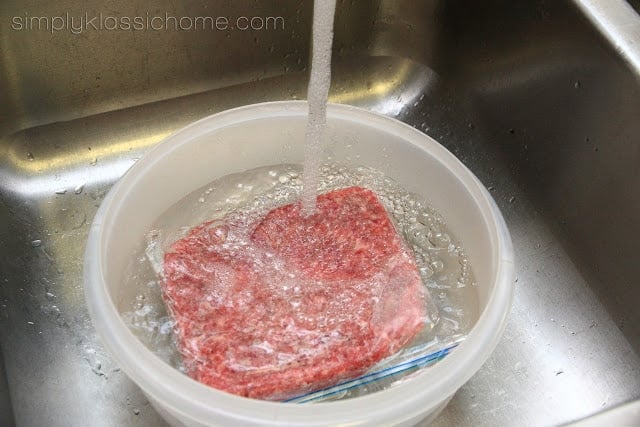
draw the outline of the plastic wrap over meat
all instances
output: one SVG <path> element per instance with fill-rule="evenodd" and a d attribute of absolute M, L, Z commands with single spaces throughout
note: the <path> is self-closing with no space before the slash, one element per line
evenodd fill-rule
<path fill-rule="evenodd" d="M 411 254 L 397 233 L 387 213 L 373 192 L 360 187 L 348 187 L 318 196 L 316 213 L 309 217 L 302 217 L 299 203 L 278 207 L 254 222 L 231 216 L 195 227 L 184 237 L 176 241 L 164 254 L 162 291 L 166 306 L 176 322 L 177 343 L 187 373 L 194 379 L 221 390 L 252 398 L 280 400 L 325 387 L 360 375 L 410 342 L 423 327 L 427 316 L 426 291 Z"/>

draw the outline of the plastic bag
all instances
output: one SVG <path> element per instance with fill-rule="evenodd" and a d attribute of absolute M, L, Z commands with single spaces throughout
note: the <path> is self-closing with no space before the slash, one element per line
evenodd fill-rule
<path fill-rule="evenodd" d="M 156 267 L 162 253 L 162 290 L 165 303 L 175 321 L 176 340 L 187 373 L 198 381 L 235 394 L 262 399 L 282 400 L 356 377 L 399 350 L 426 328 L 432 328 L 435 310 L 428 307 L 429 298 L 411 254 L 374 193 L 361 187 L 347 187 L 318 197 L 318 212 L 310 218 L 301 217 L 298 202 L 252 216 L 239 211 L 195 227 L 170 245 L 157 232 L 148 249 Z"/>
<path fill-rule="evenodd" d="M 285 400 L 291 403 L 306 403 L 326 401 L 354 397 L 390 387 L 404 380 L 409 375 L 417 370 L 431 366 L 445 357 L 464 340 L 465 335 L 451 336 L 446 342 L 434 342 L 422 344 L 403 350 L 398 354 L 394 355 L 378 364 L 365 374 L 353 379 L 338 383 L 332 386 Z"/>

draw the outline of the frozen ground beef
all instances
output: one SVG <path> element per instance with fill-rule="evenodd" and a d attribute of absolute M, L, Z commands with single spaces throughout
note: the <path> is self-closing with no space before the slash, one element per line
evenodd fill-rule
<path fill-rule="evenodd" d="M 164 257 L 163 274 L 163 298 L 176 323 L 177 343 L 188 374 L 198 381 L 227 392 L 254 398 L 277 400 L 324 387 L 361 374 L 374 364 L 396 352 L 411 340 L 423 326 L 426 315 L 424 288 L 412 257 L 375 194 L 361 187 L 349 187 L 318 196 L 316 214 L 306 218 L 300 215 L 300 203 L 290 204 L 273 210 L 260 220 L 250 224 L 221 221 L 208 222 L 192 229 L 187 236 L 174 243 Z"/>

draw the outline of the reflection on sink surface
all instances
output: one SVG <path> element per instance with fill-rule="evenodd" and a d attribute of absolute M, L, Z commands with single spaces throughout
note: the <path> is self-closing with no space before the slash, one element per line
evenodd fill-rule
<path fill-rule="evenodd" d="M 459 157 L 489 188 L 505 216 L 514 241 L 518 265 L 514 307 L 504 338 L 487 364 L 453 399 L 434 425 L 511 425 L 559 425 L 589 416 L 640 397 L 640 316 L 639 311 L 640 195 L 640 72 L 631 46 L 640 46 L 640 21 L 624 1 L 544 1 L 482 2 L 464 1 L 354 0 L 338 2 L 331 101 L 362 106 L 397 118 L 431 135 Z M 283 26 L 259 30 L 176 31 L 172 30 L 117 31 L 85 29 L 81 32 L 28 30 L 3 25 L 0 35 L 0 209 L 0 337 L 7 387 L 0 374 L 0 424 L 37 425 L 164 425 L 138 389 L 126 378 L 97 340 L 84 304 L 81 264 L 88 225 L 109 187 L 147 150 L 176 129 L 214 112 L 259 101 L 305 98 L 312 2 L 272 0 L 244 5 L 230 1 L 203 3 L 161 1 L 152 6 L 117 0 L 105 5 L 67 1 L 33 6 L 10 0 L 0 10 L 1 20 L 13 23 L 12 17 L 54 17 L 67 12 L 75 16 L 222 16 L 233 22 L 248 17 L 282 17 Z M 625 17 L 625 25 L 617 27 L 615 17 Z"/>
<path fill-rule="evenodd" d="M 636 427 L 640 422 L 640 400 L 636 400 L 607 410 L 570 424 L 571 427 L 597 427 L 607 425 L 619 427 Z"/>

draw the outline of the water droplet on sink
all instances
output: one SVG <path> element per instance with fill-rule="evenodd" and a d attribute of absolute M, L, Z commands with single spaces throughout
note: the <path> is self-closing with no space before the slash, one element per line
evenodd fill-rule
<path fill-rule="evenodd" d="M 96 157 L 94 157 L 89 161 L 91 162 L 89 162 L 91 166 L 93 166 L 97 164 L 98 160 Z"/>
<path fill-rule="evenodd" d="M 62 195 L 66 194 L 67 190 L 65 189 L 60 189 L 54 192 L 57 194 Z"/>
<path fill-rule="evenodd" d="M 70 216 L 70 220 L 69 224 L 73 230 L 76 230 L 80 228 L 84 225 L 86 224 L 86 214 L 82 212 L 77 212 L 71 215 Z"/>
<path fill-rule="evenodd" d="M 53 301 L 55 298 L 55 294 L 54 294 L 50 292 L 46 292 L 45 294 L 45 298 L 49 301 Z"/>
<path fill-rule="evenodd" d="M 77 185 L 74 190 L 74 193 L 77 194 L 81 194 L 83 192 L 85 184 L 83 183 L 78 185 Z"/>
<path fill-rule="evenodd" d="M 33 161 L 35 158 L 31 151 L 27 152 L 27 158 L 29 161 Z"/>
<path fill-rule="evenodd" d="M 100 377 L 105 376 L 104 372 L 103 372 L 98 369 L 92 368 L 92 372 L 96 375 L 98 375 Z"/>
<path fill-rule="evenodd" d="M 31 241 L 31 243 L 32 247 L 36 248 L 41 246 L 42 242 L 40 239 L 38 239 Z"/>
<path fill-rule="evenodd" d="M 579 89 L 581 87 L 581 83 L 580 80 L 576 80 L 575 84 L 574 82 L 574 87 L 575 89 Z"/>
<path fill-rule="evenodd" d="M 138 409 L 134 409 L 133 412 L 135 416 L 136 414 L 136 416 L 140 414 L 140 410 Z"/>
<path fill-rule="evenodd" d="M 515 203 L 513 202 L 517 199 L 515 198 L 517 197 L 513 196 L 509 199 L 509 203 Z"/>

